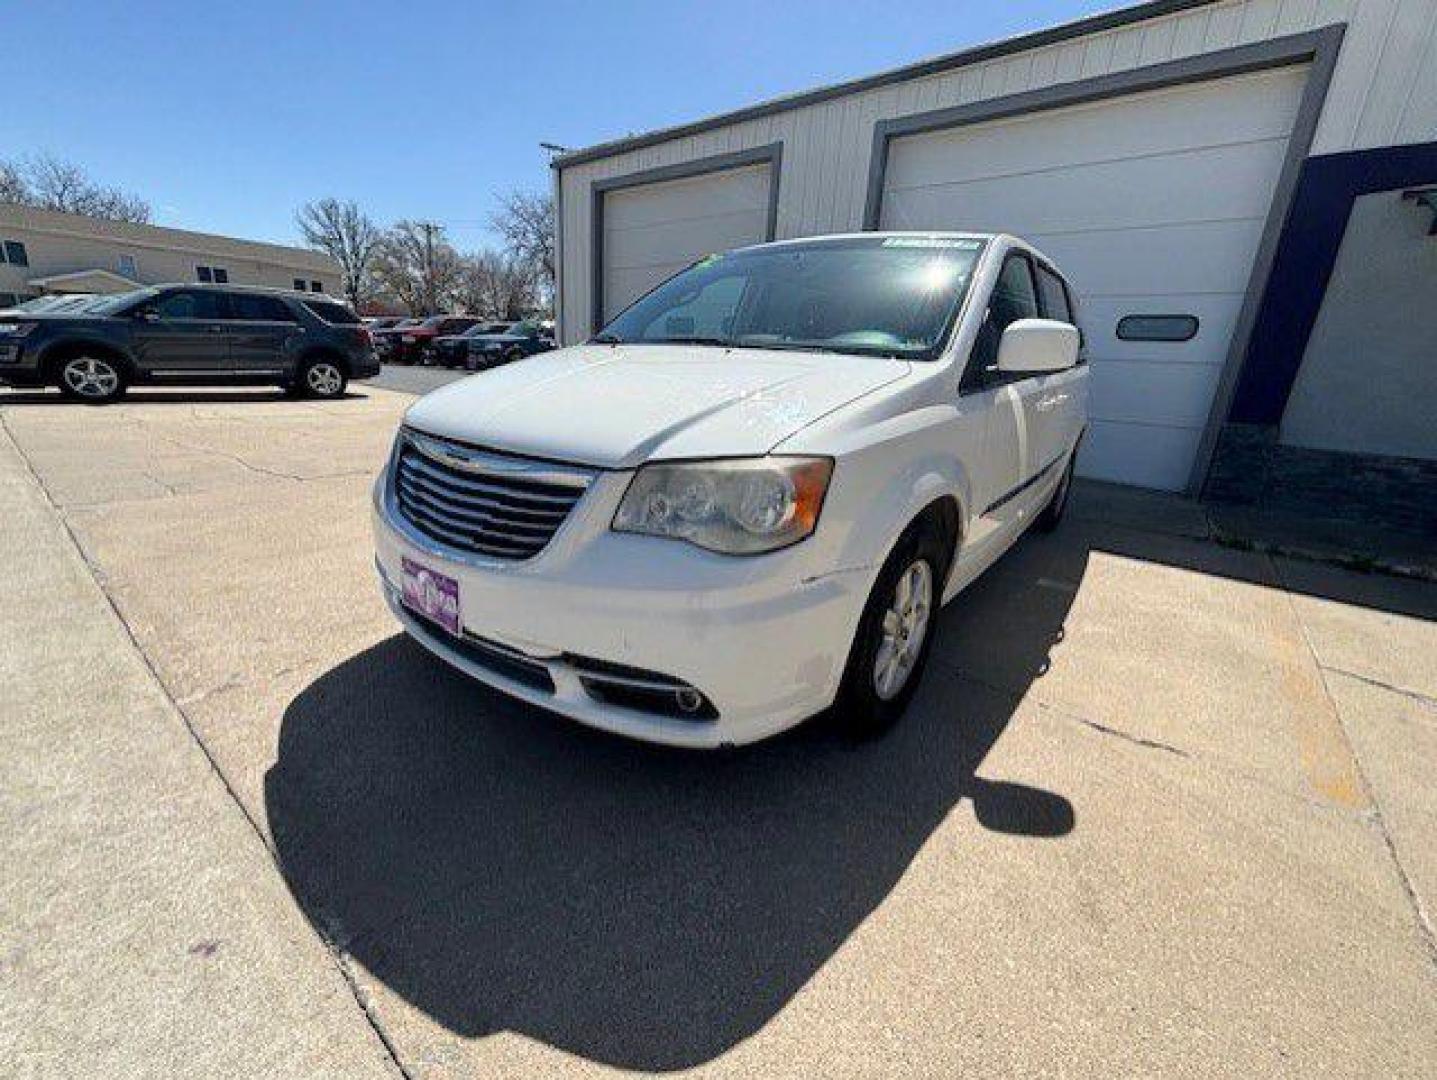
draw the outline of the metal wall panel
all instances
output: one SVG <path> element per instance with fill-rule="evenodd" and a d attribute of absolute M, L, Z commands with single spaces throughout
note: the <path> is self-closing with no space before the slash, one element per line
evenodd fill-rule
<path fill-rule="evenodd" d="M 875 122 L 1193 56 L 1210 51 L 1345 22 L 1348 29 L 1311 152 L 1320 153 L 1433 139 L 1437 123 L 1437 0 L 1231 0 L 1188 8 L 1148 20 L 850 92 L 794 108 L 709 127 L 640 147 L 617 146 L 613 155 L 563 168 L 563 338 L 576 341 L 589 331 L 590 295 L 590 184 L 606 178 L 781 141 L 785 149 L 776 234 L 781 238 L 860 229 L 862 224 L 868 163 Z"/>

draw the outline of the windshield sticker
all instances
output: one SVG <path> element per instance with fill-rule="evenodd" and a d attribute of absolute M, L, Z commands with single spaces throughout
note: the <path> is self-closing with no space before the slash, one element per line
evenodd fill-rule
<path fill-rule="evenodd" d="M 886 237 L 882 243 L 882 247 L 934 249 L 948 249 L 974 251 L 981 247 L 981 242 L 977 240 L 946 237 L 905 236 Z"/>

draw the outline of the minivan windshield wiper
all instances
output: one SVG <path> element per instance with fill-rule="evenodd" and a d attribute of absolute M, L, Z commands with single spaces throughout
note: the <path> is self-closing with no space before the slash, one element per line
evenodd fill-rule
<path fill-rule="evenodd" d="M 646 344 L 682 344 L 724 347 L 731 346 L 731 342 L 723 338 L 699 336 L 669 336 L 654 338 L 644 338 L 641 343 Z"/>
<path fill-rule="evenodd" d="M 615 345 L 623 343 L 621 339 L 615 334 L 604 332 L 593 336 L 588 343 L 595 344 L 606 344 Z"/>
<path fill-rule="evenodd" d="M 893 359 L 907 359 L 901 351 L 888 346 L 882 346 L 862 344 L 850 344 L 836 345 L 813 342 L 755 341 L 738 343 L 735 347 L 777 351 L 795 351 L 870 356 Z"/>

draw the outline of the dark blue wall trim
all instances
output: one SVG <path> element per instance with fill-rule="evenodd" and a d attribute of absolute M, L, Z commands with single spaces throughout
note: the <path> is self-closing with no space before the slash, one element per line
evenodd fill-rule
<path fill-rule="evenodd" d="M 1261 306 L 1247 350 L 1228 419 L 1237 423 L 1275 425 L 1280 422 L 1300 367 L 1303 353 L 1319 312 L 1356 196 L 1437 181 L 1437 142 L 1311 157 L 1304 163 Z"/>

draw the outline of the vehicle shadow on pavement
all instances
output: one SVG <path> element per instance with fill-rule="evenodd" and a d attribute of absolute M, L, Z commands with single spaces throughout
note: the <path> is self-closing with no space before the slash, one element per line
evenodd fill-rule
<path fill-rule="evenodd" d="M 33 406 L 79 406 L 100 408 L 139 404 L 189 405 L 266 403 L 273 402 L 314 402 L 312 398 L 293 397 L 281 390 L 256 389 L 251 391 L 221 390 L 211 392 L 187 390 L 156 390 L 130 391 L 111 405 L 91 405 L 68 398 L 56 391 L 35 390 L 0 392 L 0 406 L 20 405 Z M 350 390 L 329 401 L 365 400 L 367 395 Z"/>
<path fill-rule="evenodd" d="M 1037 837 L 1063 837 L 1075 827 L 1075 809 L 1060 795 L 975 774 L 1017 708 L 1018 696 L 956 675 L 950 644 L 971 636 L 999 606 L 1024 604 L 1024 618 L 1004 620 L 1009 670 L 1041 674 L 1071 602 L 1072 591 L 1036 588 L 1038 578 L 1081 581 L 1088 555 L 1081 545 L 1043 537 L 1020 560 L 1009 555 L 1000 581 L 981 581 L 945 613 L 927 677 L 905 720 L 883 738 L 855 743 L 823 718 L 767 743 L 734 751 L 698 753 L 656 748 L 597 733 L 492 693 L 453 672 L 401 635 L 384 641 L 327 672 L 290 703 L 264 789 L 269 823 L 282 868 L 300 905 L 319 930 L 395 992 L 449 1029 L 470 1038 L 509 1029 L 594 1061 L 633 1069 L 671 1070 L 707 1062 L 756 1032 L 786 1004 L 884 900 L 938 824 L 964 799 L 986 828 Z"/>

